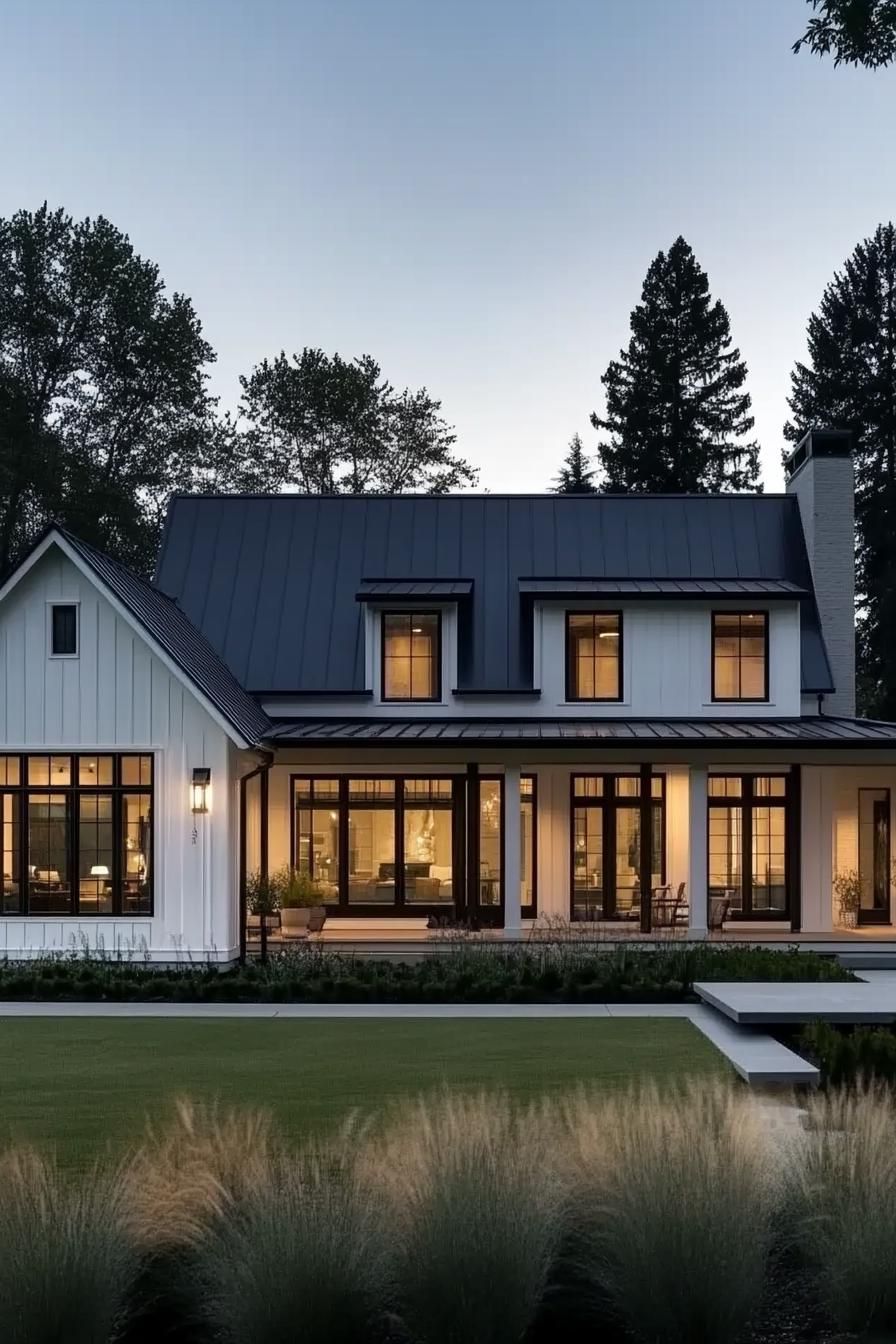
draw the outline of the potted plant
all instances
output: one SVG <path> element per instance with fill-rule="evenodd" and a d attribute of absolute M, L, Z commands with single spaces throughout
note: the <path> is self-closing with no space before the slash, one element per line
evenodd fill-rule
<path fill-rule="evenodd" d="M 249 914 L 266 930 L 277 929 L 279 921 L 278 914 L 280 907 L 280 884 L 277 875 L 266 875 L 256 871 L 246 877 L 246 903 Z"/>
<path fill-rule="evenodd" d="M 838 901 L 838 916 L 840 925 L 845 928 L 856 928 L 858 923 L 858 914 L 861 907 L 863 893 L 862 884 L 858 873 L 854 868 L 836 873 L 832 884 Z"/>
<path fill-rule="evenodd" d="M 305 873 L 290 869 L 284 876 L 280 903 L 281 913 L 281 923 L 284 930 L 307 929 L 313 913 L 317 916 L 315 923 L 317 927 L 322 927 L 326 913 L 320 884 Z"/>

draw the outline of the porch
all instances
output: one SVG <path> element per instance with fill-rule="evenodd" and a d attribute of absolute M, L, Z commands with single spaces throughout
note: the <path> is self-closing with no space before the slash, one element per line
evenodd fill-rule
<path fill-rule="evenodd" d="M 249 907 L 253 873 L 293 868 L 317 882 L 327 918 L 317 942 L 348 951 L 403 949 L 433 952 L 470 933 L 489 940 L 562 939 L 609 944 L 710 937 L 735 942 L 862 947 L 896 941 L 892 917 L 891 837 L 896 818 L 896 753 L 856 749 L 829 753 L 753 751 L 690 753 L 686 760 L 663 753 L 600 753 L 569 747 L 562 759 L 510 749 L 452 750 L 309 750 L 285 746 L 241 780 L 241 925 L 244 950 L 252 952 L 260 939 L 260 921 Z M 854 870 L 862 887 L 856 928 L 846 927 L 833 890 L 834 875 Z M 272 946 L 294 943 L 299 935 L 273 919 L 268 934 Z"/>

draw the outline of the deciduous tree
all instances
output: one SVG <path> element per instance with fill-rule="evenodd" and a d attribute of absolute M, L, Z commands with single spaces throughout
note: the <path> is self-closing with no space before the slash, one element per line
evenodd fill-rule
<path fill-rule="evenodd" d="M 793 45 L 793 52 L 798 53 L 804 46 L 817 55 L 824 56 L 833 53 L 835 66 L 841 64 L 861 65 L 873 69 L 890 64 L 896 56 L 896 0 L 807 0 L 814 12 L 804 34 Z"/>
<path fill-rule="evenodd" d="M 414 490 L 438 494 L 475 483 L 477 472 L 452 451 L 456 436 L 441 415 L 441 404 L 424 389 L 398 392 L 382 377 L 380 365 L 370 354 L 350 361 L 307 346 L 300 355 L 281 354 L 260 364 L 242 380 L 243 395 L 240 410 L 246 438 L 232 460 L 243 486 L 254 479 L 257 489 L 289 488 L 311 493 L 396 493 Z"/>
<path fill-rule="evenodd" d="M 47 519 L 54 516 L 97 545 L 142 570 L 151 570 L 165 505 L 172 490 L 190 487 L 203 452 L 211 404 L 206 391 L 206 369 L 213 356 L 189 299 L 180 294 L 167 295 L 157 266 L 136 254 L 128 238 L 103 217 L 78 221 L 45 205 L 35 212 L 22 211 L 0 222 L 0 373 L 3 377 L 5 422 L 0 510 L 6 518 L 0 558 L 8 563 Z M 24 473 L 16 444 L 35 456 L 34 471 Z"/>

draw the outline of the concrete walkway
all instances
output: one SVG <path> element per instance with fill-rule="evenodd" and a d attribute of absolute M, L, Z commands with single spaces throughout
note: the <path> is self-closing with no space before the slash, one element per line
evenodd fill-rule
<path fill-rule="evenodd" d="M 353 1004 L 116 1003 L 0 1002 L 0 1018 L 221 1019 L 315 1020 L 486 1019 L 494 1020 L 628 1018 L 687 1019 L 716 1047 L 745 1081 L 752 1085 L 817 1085 L 820 1076 L 814 1067 L 768 1035 L 737 1025 L 711 1008 L 701 1005 L 679 1004 L 652 1005 L 610 1004 Z"/>

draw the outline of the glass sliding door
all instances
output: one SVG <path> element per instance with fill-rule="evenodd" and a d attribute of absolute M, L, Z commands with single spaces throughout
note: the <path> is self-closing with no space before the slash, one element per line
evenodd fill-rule
<path fill-rule="evenodd" d="M 858 870 L 862 891 L 859 919 L 860 924 L 890 923 L 891 827 L 890 789 L 859 788 L 858 793 Z"/>
<path fill-rule="evenodd" d="M 453 830 L 454 826 L 453 783 L 450 779 L 424 779 L 404 780 L 403 844 L 404 899 L 407 905 L 427 905 L 452 906 L 454 899 Z"/>
<path fill-rule="evenodd" d="M 347 822 L 348 848 L 348 905 L 396 905 L 396 880 L 397 852 L 396 781 L 392 779 L 349 779 Z"/>

